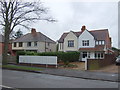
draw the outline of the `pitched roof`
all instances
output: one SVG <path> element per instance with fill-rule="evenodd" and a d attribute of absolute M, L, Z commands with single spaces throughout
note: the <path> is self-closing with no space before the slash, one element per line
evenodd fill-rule
<path fill-rule="evenodd" d="M 4 37 L 1 33 L 0 36 L 0 42 L 4 42 Z"/>
<path fill-rule="evenodd" d="M 57 43 L 51 39 L 40 32 L 36 32 L 36 34 L 34 35 L 31 33 L 27 33 L 29 34 L 24 35 L 17 39 L 12 42 L 33 42 L 35 41 L 46 42 L 44 41 L 52 43 Z"/>
<path fill-rule="evenodd" d="M 106 36 L 109 35 L 108 30 L 109 29 L 104 29 L 100 30 L 90 30 L 89 32 L 93 35 L 96 40 L 106 40 Z M 65 36 L 66 37 L 69 32 L 65 33 L 63 33 L 63 34 L 59 40 L 58 41 L 59 43 L 63 43 L 64 41 Z M 73 32 L 78 38 L 82 33 L 82 31 L 78 32 Z"/>

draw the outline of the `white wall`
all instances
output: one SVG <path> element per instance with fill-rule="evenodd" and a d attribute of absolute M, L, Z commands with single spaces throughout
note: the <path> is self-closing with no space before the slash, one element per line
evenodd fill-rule
<path fill-rule="evenodd" d="M 86 30 L 79 36 L 79 48 L 88 48 L 95 47 L 95 41 L 93 36 Z M 82 40 L 89 40 L 89 46 L 82 46 Z"/>
<path fill-rule="evenodd" d="M 23 47 L 19 47 L 17 42 L 17 47 L 14 47 L 14 43 L 12 43 L 12 50 L 37 50 L 39 52 L 45 52 L 45 46 L 45 42 L 37 42 L 37 46 L 34 46 L 34 42 L 31 42 L 31 46 L 29 47 L 27 46 L 27 42 L 24 42 L 23 45 Z M 56 44 L 50 43 L 48 47 L 48 44 L 46 42 L 46 48 L 49 48 L 47 49 L 46 50 L 48 52 L 50 52 L 50 48 L 52 52 L 55 52 L 56 50 Z"/>
<path fill-rule="evenodd" d="M 58 43 L 58 51 L 64 51 L 64 48 L 63 43 Z"/>
<path fill-rule="evenodd" d="M 64 52 L 69 51 L 78 51 L 78 39 L 76 35 L 71 31 L 72 32 L 68 32 L 70 33 L 65 37 L 64 42 L 64 46 L 63 49 L 64 47 Z M 68 47 L 68 40 L 74 40 L 74 47 Z"/>
<path fill-rule="evenodd" d="M 57 65 L 57 56 L 19 56 L 19 63 L 25 63 L 38 64 L 44 64 L 53 65 Z"/>

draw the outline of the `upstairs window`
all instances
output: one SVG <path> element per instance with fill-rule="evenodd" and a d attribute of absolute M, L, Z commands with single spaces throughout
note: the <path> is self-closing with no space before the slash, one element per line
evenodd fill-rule
<path fill-rule="evenodd" d="M 31 42 L 28 42 L 27 45 L 29 47 L 31 47 Z"/>
<path fill-rule="evenodd" d="M 15 43 L 14 41 L 14 47 L 18 46 L 17 45 L 16 41 Z"/>
<path fill-rule="evenodd" d="M 50 43 L 48 41 L 48 46 L 50 46 Z"/>
<path fill-rule="evenodd" d="M 69 40 L 68 43 L 68 47 L 74 47 L 74 40 Z"/>
<path fill-rule="evenodd" d="M 23 43 L 21 42 L 19 42 L 19 47 L 22 47 L 23 45 Z"/>
<path fill-rule="evenodd" d="M 83 46 L 89 46 L 89 40 L 83 40 L 82 43 Z"/>
<path fill-rule="evenodd" d="M 103 40 L 98 40 L 100 41 L 96 41 L 96 45 L 104 45 L 105 43 L 105 41 Z"/>
<path fill-rule="evenodd" d="M 37 46 L 37 42 L 34 42 L 34 46 Z"/>

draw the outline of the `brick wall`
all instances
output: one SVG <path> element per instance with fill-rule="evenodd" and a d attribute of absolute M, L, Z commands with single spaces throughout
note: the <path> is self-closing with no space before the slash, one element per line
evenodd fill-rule
<path fill-rule="evenodd" d="M 87 66 L 88 70 L 96 70 L 109 65 L 114 64 L 115 64 L 116 56 L 113 54 L 105 54 L 105 58 L 103 59 L 88 59 Z"/>
<path fill-rule="evenodd" d="M 2 49 L 3 45 L 2 42 L 1 44 L 0 42 L 0 56 L 2 54 L 3 48 Z"/>

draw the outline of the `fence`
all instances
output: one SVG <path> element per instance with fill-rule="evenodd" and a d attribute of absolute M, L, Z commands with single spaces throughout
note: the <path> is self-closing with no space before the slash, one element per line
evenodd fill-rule
<path fill-rule="evenodd" d="M 19 63 L 28 64 L 39 64 L 46 65 L 46 67 L 49 65 L 56 65 L 57 68 L 57 56 L 19 56 Z"/>
<path fill-rule="evenodd" d="M 93 70 L 100 69 L 101 68 L 115 63 L 115 60 L 116 58 L 114 54 L 105 54 L 105 58 L 103 59 L 87 59 L 87 69 L 89 70 Z"/>
<path fill-rule="evenodd" d="M 16 63 L 16 56 L 10 56 L 12 55 L 8 56 L 8 63 Z"/>

